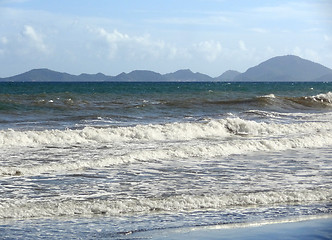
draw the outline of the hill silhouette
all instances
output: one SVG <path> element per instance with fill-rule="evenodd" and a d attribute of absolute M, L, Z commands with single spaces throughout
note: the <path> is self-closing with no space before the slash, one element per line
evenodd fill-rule
<path fill-rule="evenodd" d="M 122 73 L 116 76 L 111 79 L 112 81 L 121 82 L 123 81 L 128 82 L 147 82 L 160 81 L 164 81 L 164 80 L 163 76 L 159 73 L 153 72 L 154 71 L 140 70 L 136 70 L 126 74 L 127 73 Z"/>
<path fill-rule="evenodd" d="M 250 68 L 246 72 L 242 73 L 232 70 L 227 71 L 215 78 L 209 76 L 198 72 L 195 73 L 188 69 L 183 69 L 172 73 L 162 74 L 156 72 L 145 70 L 135 70 L 129 73 L 122 73 L 116 76 L 108 76 L 101 73 L 93 74 L 88 74 L 84 73 L 79 75 L 74 75 L 66 73 L 58 72 L 44 68 L 42 69 L 34 69 L 24 73 L 5 78 L 0 78 L 0 81 L 5 82 L 91 82 L 104 81 L 119 82 L 169 82 L 173 81 L 176 82 L 180 81 L 187 82 L 203 82 L 220 81 L 229 82 L 233 81 L 242 82 L 260 82 L 264 81 L 269 82 L 283 81 L 292 82 L 320 81 L 324 82 L 328 81 L 332 81 L 332 70 L 320 64 L 292 55 L 274 57 L 255 66 Z"/>
<path fill-rule="evenodd" d="M 164 76 L 165 80 L 170 81 L 198 81 L 202 82 L 207 81 L 211 81 L 215 80 L 211 77 L 205 74 L 199 73 L 198 72 L 194 73 L 190 70 L 189 69 L 185 69 L 183 70 L 179 70 L 173 73 L 165 74 Z"/>
<path fill-rule="evenodd" d="M 320 64 L 292 55 L 285 56 L 280 56 L 272 58 L 254 67 L 250 68 L 245 72 L 235 77 L 233 81 L 254 81 L 258 82 L 265 81 L 282 81 L 295 82 L 300 81 L 304 82 L 309 81 L 317 81 L 320 77 L 332 74 L 332 70 Z"/>
<path fill-rule="evenodd" d="M 241 74 L 240 72 L 232 70 L 229 70 L 223 73 L 223 74 L 216 78 L 215 79 L 219 81 L 233 81 L 235 78 L 236 77 Z"/>

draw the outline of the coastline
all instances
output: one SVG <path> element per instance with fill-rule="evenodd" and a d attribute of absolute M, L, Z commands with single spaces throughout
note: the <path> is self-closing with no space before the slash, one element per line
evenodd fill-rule
<path fill-rule="evenodd" d="M 171 230 L 156 231 L 149 234 L 148 239 L 160 240 L 173 239 L 171 240 L 189 239 L 193 240 L 198 239 L 212 240 L 221 239 L 231 239 L 260 240 L 267 239 L 271 240 L 284 239 L 299 239 L 303 240 L 322 239 L 332 239 L 332 215 L 330 214 L 317 217 L 318 216 L 282 220 L 277 222 L 275 221 L 254 223 L 234 224 L 211 226 L 206 227 L 186 228 Z M 140 237 L 142 236 L 135 235 L 135 237 Z"/>

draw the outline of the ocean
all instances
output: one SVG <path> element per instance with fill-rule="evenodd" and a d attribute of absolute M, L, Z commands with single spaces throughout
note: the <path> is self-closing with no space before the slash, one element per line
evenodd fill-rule
<path fill-rule="evenodd" d="M 0 83 L 0 239 L 98 239 L 151 239 L 157 231 L 237 224 L 249 224 L 325 217 L 332 214 L 332 83 Z"/>

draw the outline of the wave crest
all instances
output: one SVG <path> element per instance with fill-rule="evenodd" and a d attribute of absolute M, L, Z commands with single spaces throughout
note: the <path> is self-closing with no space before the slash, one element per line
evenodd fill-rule
<path fill-rule="evenodd" d="M 104 128 L 86 127 L 80 130 L 73 130 L 69 129 L 65 130 L 20 131 L 10 130 L 0 130 L 0 147 L 39 146 L 63 146 L 81 144 L 90 144 L 115 143 L 138 141 L 187 141 L 195 139 L 210 138 L 224 138 L 236 135 L 264 136 L 269 135 L 284 135 L 317 132 L 332 129 L 332 123 L 326 122 L 311 122 L 283 124 L 258 122 L 236 118 L 228 118 L 217 120 L 210 120 L 203 122 L 172 123 L 164 124 L 159 124 L 139 125 L 127 127 L 114 127 Z"/>
<path fill-rule="evenodd" d="M 171 212 L 194 211 L 201 211 L 202 209 L 219 210 L 235 207 L 270 206 L 276 204 L 309 204 L 330 201 L 332 197 L 332 190 L 328 189 L 317 189 L 312 190 L 278 191 L 248 193 L 232 193 L 221 195 L 207 195 L 203 196 L 185 195 L 174 196 L 163 198 L 141 198 L 117 200 L 115 199 L 75 200 L 57 200 L 44 202 L 40 201 L 31 201 L 27 202 L 23 201 L 9 202 L 4 201 L 0 203 L 0 219 L 8 218 L 54 217 L 57 216 L 75 216 L 80 215 L 85 216 L 89 216 L 97 214 L 101 214 L 113 216 L 131 214 L 143 214 L 151 212 Z"/>
<path fill-rule="evenodd" d="M 282 124 L 250 121 L 239 118 L 229 118 L 218 120 L 210 120 L 205 122 L 144 125 L 139 125 L 131 127 L 105 128 L 87 128 L 79 130 L 25 131 L 0 131 L 0 149 L 9 157 L 18 152 L 18 148 L 27 147 L 22 149 L 22 155 L 26 150 L 28 155 L 30 148 L 38 154 L 43 154 L 38 158 L 51 158 L 52 154 L 66 156 L 55 161 L 47 161 L 42 163 L 37 159 L 35 163 L 19 162 L 14 166 L 5 165 L 0 168 L 0 175 L 33 175 L 42 173 L 53 172 L 71 171 L 88 168 L 100 168 L 112 165 L 144 161 L 184 159 L 191 158 L 214 158 L 220 156 L 228 156 L 234 154 L 243 154 L 261 151 L 281 151 L 296 148 L 315 148 L 332 146 L 332 125 L 331 121 L 313 122 L 305 122 Z M 76 158 L 71 152 L 79 150 L 85 152 Z M 38 149 L 42 149 L 42 153 L 38 153 Z"/>
<path fill-rule="evenodd" d="M 312 99 L 314 101 L 328 103 L 332 103 L 332 92 L 328 92 L 324 94 L 320 94 L 313 96 L 311 96 L 310 99 Z"/>

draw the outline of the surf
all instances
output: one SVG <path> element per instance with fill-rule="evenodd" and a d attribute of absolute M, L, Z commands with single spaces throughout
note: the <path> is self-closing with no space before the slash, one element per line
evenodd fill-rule
<path fill-rule="evenodd" d="M 21 175 L 33 175 L 45 173 L 49 173 L 78 171 L 89 168 L 101 168 L 116 165 L 150 161 L 168 161 L 174 159 L 208 159 L 228 156 L 236 154 L 249 154 L 257 152 L 267 152 L 306 148 L 325 148 L 332 145 L 332 123 L 325 118 L 315 122 L 305 121 L 280 123 L 248 120 L 234 117 L 223 119 L 210 119 L 200 122 L 191 122 L 139 125 L 127 127 L 110 127 L 104 128 L 86 127 L 82 129 L 30 131 L 0 130 L 0 149 L 4 158 L 12 158 L 14 153 L 20 152 L 22 157 L 29 156 L 33 151 L 36 160 L 12 165 L 5 162 L 0 170 L 0 175 L 6 176 Z M 39 162 L 39 158 L 46 158 L 50 160 Z M 80 157 L 75 157 L 76 153 L 80 148 Z"/>
<path fill-rule="evenodd" d="M 222 195 L 183 195 L 158 198 L 147 198 L 141 197 L 130 199 L 99 199 L 98 196 L 94 199 L 90 197 L 90 199 L 81 199 L 76 196 L 72 196 L 71 199 L 55 199 L 51 202 L 38 200 L 26 202 L 25 200 L 19 200 L 15 202 L 3 200 L 0 204 L 0 219 L 9 218 L 38 218 L 42 217 L 87 216 L 99 215 L 116 216 L 136 214 L 144 214 L 156 212 L 161 213 L 189 212 L 206 210 L 213 211 L 224 211 L 236 207 L 241 208 L 268 207 L 286 204 L 293 205 L 319 204 L 321 202 L 325 202 L 330 200 L 332 196 L 332 190 L 328 189 L 314 189 L 312 190 L 276 191 L 245 193 L 230 193 Z"/>
<path fill-rule="evenodd" d="M 212 138 L 216 138 L 223 139 L 240 135 L 245 135 L 255 137 L 260 137 L 278 135 L 283 135 L 319 133 L 323 131 L 327 131 L 332 129 L 332 122 L 321 119 L 316 119 L 319 121 L 287 123 L 278 123 L 248 120 L 236 117 L 221 119 L 207 119 L 197 122 L 178 122 L 162 124 L 139 124 L 134 126 L 118 127 L 85 127 L 81 129 L 71 129 L 59 130 L 55 129 L 49 130 L 28 130 L 24 131 L 10 129 L 8 130 L 0 130 L 0 147 L 39 146 L 63 146 L 79 144 L 94 144 L 131 142 L 150 141 L 190 141 L 195 139 Z M 248 113 L 259 114 L 263 114 L 263 112 L 252 111 Z M 309 114 L 306 118 L 310 118 Z"/>

